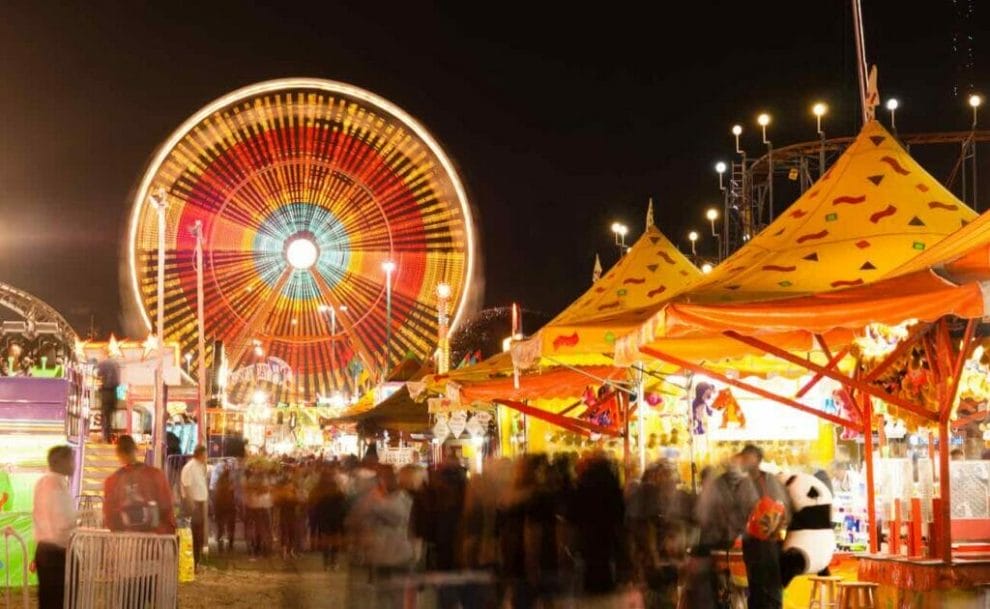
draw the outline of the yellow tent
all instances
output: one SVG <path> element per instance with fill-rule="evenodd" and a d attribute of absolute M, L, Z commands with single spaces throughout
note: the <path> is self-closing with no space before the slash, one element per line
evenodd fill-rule
<path fill-rule="evenodd" d="M 584 294 L 540 330 L 535 336 L 512 346 L 513 361 L 521 370 L 543 365 L 593 365 L 610 364 L 615 340 L 641 323 L 649 309 L 679 294 L 702 277 L 701 272 L 650 222 L 644 233 L 612 269 L 600 279 Z"/>
<path fill-rule="evenodd" d="M 652 314 L 637 330 L 618 341 L 616 356 L 618 363 L 628 363 L 641 359 L 640 347 L 650 345 L 664 350 L 678 352 L 693 360 L 733 356 L 750 351 L 738 343 L 719 336 L 693 337 L 688 327 L 674 327 L 724 306 L 741 305 L 807 294 L 817 294 L 868 284 L 883 278 L 976 217 L 975 213 L 926 172 L 877 121 L 869 122 L 829 171 L 769 226 L 680 297 L 653 309 Z M 766 333 L 781 347 L 801 351 L 814 348 L 810 332 L 774 333 L 771 309 L 760 313 L 765 316 Z"/>

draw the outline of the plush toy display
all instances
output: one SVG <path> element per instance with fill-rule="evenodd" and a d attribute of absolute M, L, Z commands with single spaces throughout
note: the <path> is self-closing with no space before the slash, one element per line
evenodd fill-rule
<path fill-rule="evenodd" d="M 832 495 L 827 485 L 813 475 L 804 473 L 784 473 L 780 478 L 788 493 L 792 507 L 792 518 L 788 526 L 780 561 L 782 583 L 786 587 L 795 576 L 802 574 L 813 574 L 825 572 L 835 551 L 835 534 L 832 527 L 831 516 Z"/>

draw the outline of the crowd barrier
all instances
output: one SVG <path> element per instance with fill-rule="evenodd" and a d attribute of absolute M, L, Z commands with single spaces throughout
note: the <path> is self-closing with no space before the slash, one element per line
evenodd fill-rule
<path fill-rule="evenodd" d="M 28 586 L 28 548 L 24 538 L 15 531 L 12 526 L 6 526 L 3 531 L 4 548 L 3 563 L 3 570 L 5 574 L 5 608 L 13 609 L 13 593 L 11 573 L 11 564 L 12 566 L 10 547 L 12 539 L 18 544 L 23 560 L 21 560 L 22 572 L 20 590 L 22 609 L 28 609 L 29 605 Z"/>
<path fill-rule="evenodd" d="M 66 609 L 174 609 L 177 605 L 178 569 L 178 548 L 175 536 L 138 533 L 113 533 L 102 530 L 81 529 L 73 535 L 68 549 L 66 575 Z"/>

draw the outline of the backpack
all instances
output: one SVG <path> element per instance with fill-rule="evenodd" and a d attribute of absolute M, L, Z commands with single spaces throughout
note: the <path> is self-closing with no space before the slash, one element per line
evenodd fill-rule
<path fill-rule="evenodd" d="M 117 504 L 121 506 L 118 521 L 121 530 L 135 532 L 153 532 L 160 526 L 160 508 L 156 500 L 156 487 L 155 482 L 149 475 L 152 470 L 141 464 L 135 464 L 121 470 L 115 493 L 118 499 Z"/>
<path fill-rule="evenodd" d="M 784 504 L 770 496 L 765 479 L 765 473 L 759 478 L 762 495 L 750 514 L 747 524 L 747 532 L 751 537 L 763 541 L 771 539 L 780 529 L 783 523 L 786 511 Z"/>

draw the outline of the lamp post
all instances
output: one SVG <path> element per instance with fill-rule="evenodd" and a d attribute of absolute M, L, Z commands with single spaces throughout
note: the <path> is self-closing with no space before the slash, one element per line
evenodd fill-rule
<path fill-rule="evenodd" d="M 715 169 L 718 174 L 719 178 L 719 187 L 720 191 L 725 191 L 724 180 L 724 174 L 727 168 L 727 166 L 725 162 L 720 161 L 715 164 Z"/>
<path fill-rule="evenodd" d="M 769 221 L 772 221 L 774 214 L 774 175 L 773 150 L 772 143 L 767 137 L 767 127 L 771 121 L 770 115 L 766 113 L 761 113 L 757 118 L 757 122 L 761 126 L 762 134 L 762 142 L 767 146 L 768 152 L 768 173 L 767 177 L 769 206 Z"/>
<path fill-rule="evenodd" d="M 715 224 L 719 217 L 719 213 L 717 208 L 712 207 L 707 210 L 706 217 L 710 223 L 712 236 L 716 239 L 717 249 L 717 256 L 720 261 L 722 257 L 722 242 L 721 235 L 716 231 Z"/>
<path fill-rule="evenodd" d="M 336 378 L 335 374 L 336 360 L 336 336 L 337 332 L 336 317 L 336 308 L 332 305 L 327 305 L 319 305 L 318 310 L 323 313 L 329 312 L 330 316 L 331 348 L 331 360 L 330 364 L 331 372 L 331 376 L 336 388 Z"/>
<path fill-rule="evenodd" d="M 700 235 L 695 231 L 693 230 L 689 232 L 688 236 L 691 246 L 692 257 L 696 260 L 697 256 L 696 249 L 696 243 Z"/>
<path fill-rule="evenodd" d="M 197 426 L 200 444 L 206 446 L 208 435 L 206 427 L 208 422 L 205 415 L 206 401 L 206 382 L 207 376 L 205 358 L 204 284 L 203 251 L 203 230 L 202 221 L 196 220 L 192 229 L 196 240 L 195 251 L 196 284 L 197 288 L 197 343 L 198 359 L 197 363 L 198 373 L 197 385 L 199 405 Z"/>
<path fill-rule="evenodd" d="M 887 100 L 885 105 L 890 114 L 890 118 L 891 128 L 892 132 L 896 135 L 897 131 L 895 117 L 896 119 L 895 113 L 899 106 L 899 101 L 895 98 L 891 98 Z"/>
<path fill-rule="evenodd" d="M 731 131 L 735 139 L 735 149 L 736 153 L 742 155 L 743 151 L 740 147 L 740 138 L 742 131 L 742 126 L 737 124 L 732 127 Z"/>
<path fill-rule="evenodd" d="M 825 134 L 822 127 L 822 117 L 827 113 L 828 109 L 827 105 L 821 102 L 814 104 L 812 111 L 816 118 L 817 130 L 820 139 L 819 162 L 819 178 L 823 177 L 825 162 Z"/>
<path fill-rule="evenodd" d="M 383 381 L 386 379 L 390 371 L 391 346 L 392 304 L 392 275 L 396 268 L 395 262 L 389 260 L 382 263 L 382 268 L 386 275 L 386 336 L 385 355 Z"/>
<path fill-rule="evenodd" d="M 157 309 L 156 330 L 158 342 L 158 361 L 155 376 L 155 401 L 154 426 L 152 436 L 154 451 L 155 465 L 161 468 L 164 464 L 164 415 L 165 411 L 164 380 L 165 355 L 164 332 L 164 303 L 166 224 L 167 196 L 164 188 L 158 188 L 149 198 L 149 202 L 156 209 L 158 218 L 157 286 Z"/>
<path fill-rule="evenodd" d="M 619 248 L 620 258 L 626 251 L 626 247 L 625 238 L 628 233 L 628 227 L 625 225 L 615 221 L 611 226 L 611 230 L 615 237 L 615 245 Z"/>
<path fill-rule="evenodd" d="M 976 145 L 975 132 L 978 121 L 978 109 L 982 104 L 983 98 L 978 94 L 973 94 L 968 98 L 968 102 L 972 109 L 973 118 L 972 122 L 970 139 L 971 153 L 973 176 L 973 182 L 972 186 L 973 190 L 973 208 L 979 211 L 979 202 L 977 194 L 977 178 Z"/>
<path fill-rule="evenodd" d="M 451 286 L 446 283 L 439 283 L 436 288 L 437 300 L 438 330 L 438 351 L 437 374 L 445 374 L 449 371 L 450 359 L 450 354 L 448 337 L 449 325 L 449 303 L 452 292 Z"/>
<path fill-rule="evenodd" d="M 711 264 L 706 262 L 702 265 L 701 270 L 703 274 L 707 274 L 711 272 L 713 268 Z"/>

